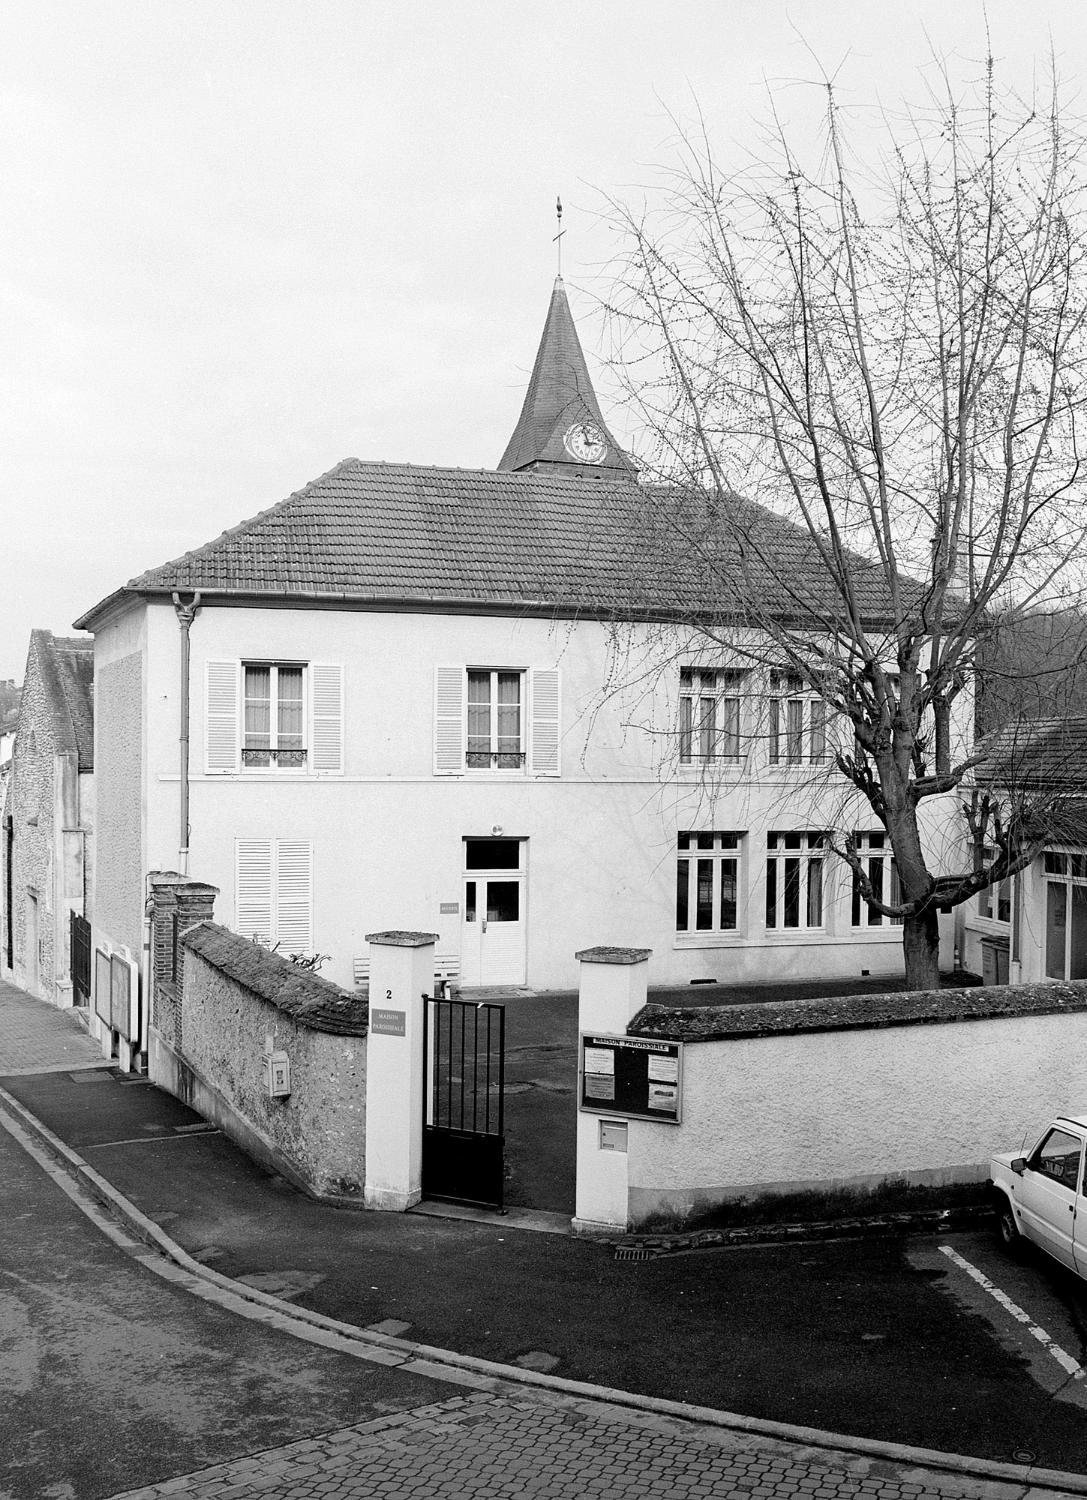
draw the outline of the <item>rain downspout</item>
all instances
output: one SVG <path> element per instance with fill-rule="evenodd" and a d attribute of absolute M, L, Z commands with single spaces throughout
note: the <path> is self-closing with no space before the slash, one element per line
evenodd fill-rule
<path fill-rule="evenodd" d="M 180 826 L 178 874 L 188 876 L 189 840 L 189 732 L 190 710 L 190 627 L 200 607 L 200 592 L 195 590 L 190 604 L 184 605 L 178 592 L 173 593 L 173 602 L 181 632 L 181 659 L 179 752 L 180 762 Z"/>

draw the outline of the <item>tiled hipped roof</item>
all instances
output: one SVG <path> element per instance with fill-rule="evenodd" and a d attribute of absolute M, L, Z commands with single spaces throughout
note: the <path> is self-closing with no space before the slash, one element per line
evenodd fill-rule
<path fill-rule="evenodd" d="M 1008 724 L 994 734 L 986 744 L 987 759 L 977 767 L 976 778 L 980 783 L 1005 786 L 1058 789 L 1082 793 L 1087 786 L 1087 717 L 1072 716 L 1065 718 L 1028 719 Z"/>
<path fill-rule="evenodd" d="M 346 607 L 470 608 L 661 618 L 698 613 L 726 615 L 738 608 L 741 585 L 739 526 L 749 555 L 773 556 L 772 569 L 748 565 L 745 601 L 785 615 L 824 609 L 836 618 L 839 608 L 814 544 L 803 530 L 748 502 L 649 489 L 622 478 L 580 478 L 551 473 L 466 470 L 372 463 L 347 459 L 294 495 L 193 552 L 140 575 L 82 617 L 76 628 L 92 628 L 105 607 L 126 594 L 185 592 L 342 604 Z M 855 582 L 860 606 L 872 619 L 886 616 L 885 590 L 878 569 L 858 559 Z"/>

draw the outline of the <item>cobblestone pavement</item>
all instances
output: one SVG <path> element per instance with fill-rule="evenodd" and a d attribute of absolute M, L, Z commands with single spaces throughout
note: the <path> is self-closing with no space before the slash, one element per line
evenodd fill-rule
<path fill-rule="evenodd" d="M 111 1500 L 154 1500 L 175 1495 L 190 1500 L 263 1500 L 270 1496 L 289 1496 L 291 1500 L 400 1500 L 509 1500 L 528 1495 L 540 1500 L 576 1500 L 596 1496 L 613 1500 L 719 1500 L 731 1496 L 760 1500 L 799 1496 L 807 1500 L 871 1497 L 875 1500 L 954 1500 L 1016 1500 L 1026 1494 L 1056 1496 L 1059 1491 L 1028 1490 L 1025 1485 L 988 1482 L 880 1460 L 779 1443 L 763 1438 L 567 1399 L 515 1398 L 471 1395 L 323 1435 L 116 1496 Z"/>
<path fill-rule="evenodd" d="M 100 1049 L 85 1030 L 79 1017 L 70 1010 L 62 1010 L 28 994 L 8 983 L 0 981 L 0 1075 L 68 1070 L 107 1065 Z"/>

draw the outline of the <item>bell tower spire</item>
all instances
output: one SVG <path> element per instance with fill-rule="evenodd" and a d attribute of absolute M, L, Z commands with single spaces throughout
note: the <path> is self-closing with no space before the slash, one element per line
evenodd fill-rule
<path fill-rule="evenodd" d="M 518 422 L 497 468 L 503 471 L 527 470 L 585 477 L 636 478 L 636 467 L 616 443 L 601 414 L 569 306 L 561 274 L 562 224 L 562 200 L 556 199 L 558 231 L 555 237 L 560 273 L 556 277 L 539 347 Z"/>

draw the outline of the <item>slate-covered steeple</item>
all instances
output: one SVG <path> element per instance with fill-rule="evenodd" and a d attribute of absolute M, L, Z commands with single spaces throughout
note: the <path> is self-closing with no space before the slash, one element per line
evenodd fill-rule
<path fill-rule="evenodd" d="M 614 440 L 601 415 L 560 275 L 556 278 L 545 325 L 519 420 L 497 469 L 507 471 L 525 470 L 600 478 L 636 477 L 636 468 Z"/>

